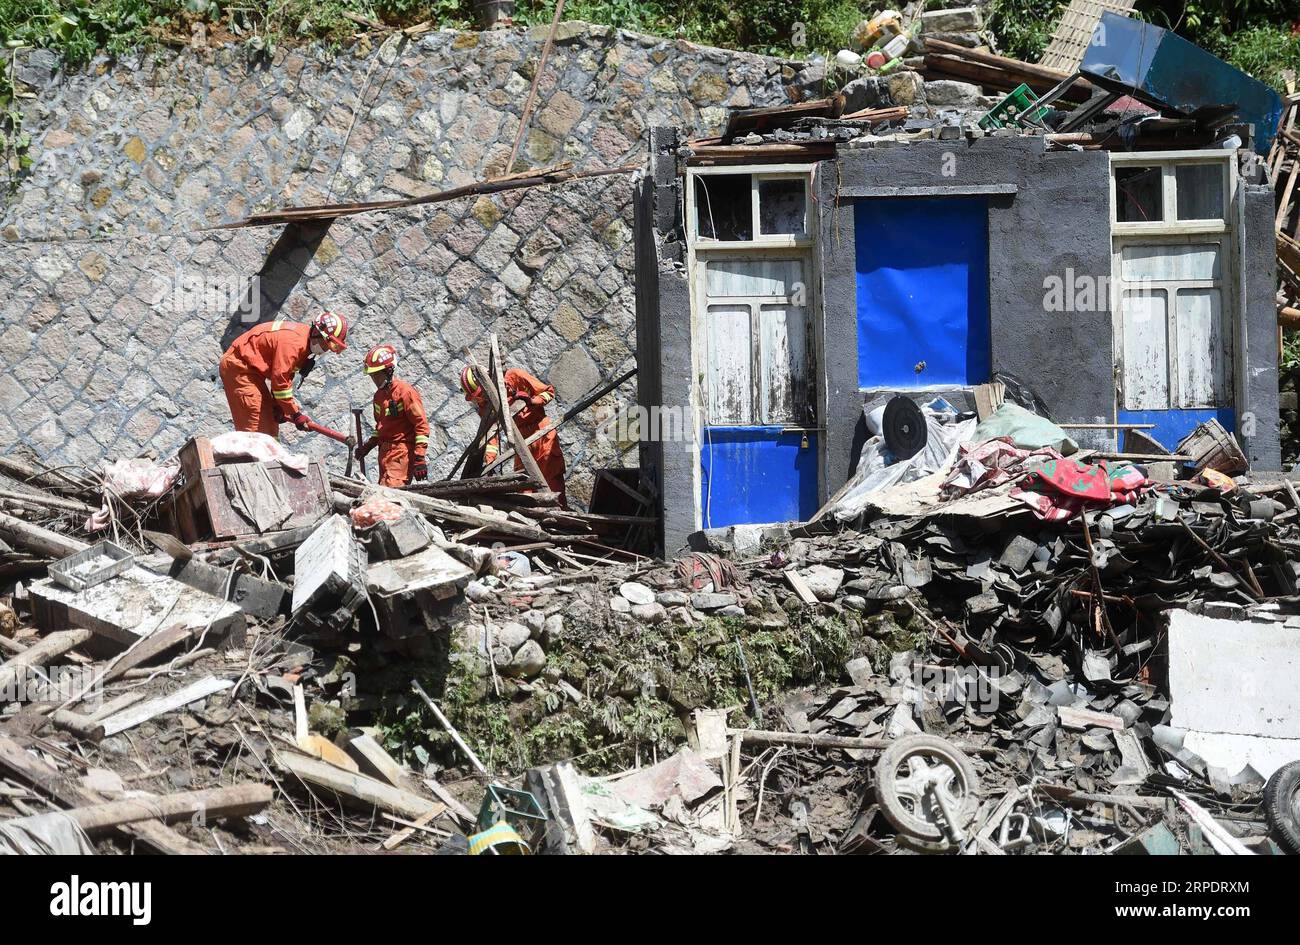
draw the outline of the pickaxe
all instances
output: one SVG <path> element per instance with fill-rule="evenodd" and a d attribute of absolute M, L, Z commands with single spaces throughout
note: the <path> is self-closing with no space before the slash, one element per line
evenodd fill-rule
<path fill-rule="evenodd" d="M 363 408 L 352 408 L 352 413 L 354 417 L 355 429 L 354 442 L 350 451 L 345 475 L 350 478 L 352 474 L 352 466 L 356 445 L 362 442 L 363 430 L 362 418 Z M 361 474 L 363 479 L 368 479 L 364 456 L 359 459 Z"/>
<path fill-rule="evenodd" d="M 345 445 L 348 450 L 348 473 L 350 476 L 351 465 L 357 441 L 355 436 L 347 435 L 309 420 L 304 426 L 306 430 L 324 435 Z"/>

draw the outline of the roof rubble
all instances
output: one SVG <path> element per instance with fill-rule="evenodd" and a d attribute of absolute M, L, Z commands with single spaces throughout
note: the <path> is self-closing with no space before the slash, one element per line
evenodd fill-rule
<path fill-rule="evenodd" d="M 504 487 L 458 480 L 455 499 L 330 476 L 327 506 L 309 523 L 220 539 L 181 540 L 166 509 L 189 490 L 187 449 L 166 492 L 127 499 L 110 474 L 0 457 L 0 563 L 12 588 L 0 610 L 0 844 L 19 848 L 286 851 L 443 849 L 447 852 L 964 852 L 968 853 L 1295 852 L 1295 825 L 1264 787 L 1300 757 L 1290 680 L 1300 653 L 1300 495 L 1282 476 L 1237 475 L 1237 458 L 1213 438 L 1178 444 L 1181 478 L 1149 476 L 1156 466 L 1076 450 L 1066 432 L 1026 409 L 994 409 L 979 428 L 931 469 L 915 463 L 880 487 L 838 497 L 814 521 L 699 532 L 697 547 L 666 563 L 602 543 L 565 518 L 503 512 Z M 227 819 L 196 830 L 185 813 L 203 800 Z M 261 460 L 270 481 L 282 461 Z"/>

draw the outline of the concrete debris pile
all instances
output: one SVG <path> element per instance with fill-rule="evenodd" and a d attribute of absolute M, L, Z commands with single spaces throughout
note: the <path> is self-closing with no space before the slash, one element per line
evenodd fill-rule
<path fill-rule="evenodd" d="M 136 848 L 168 853 L 314 851 L 355 844 L 354 809 L 362 812 L 365 834 L 391 849 L 408 840 L 473 835 L 476 816 L 434 778 L 440 767 L 430 762 L 417 777 L 385 750 L 386 699 L 418 690 L 436 717 L 455 729 L 412 677 L 417 674 L 441 696 L 452 626 L 466 614 L 468 588 L 494 583 L 505 569 L 551 571 L 546 558 L 576 571 L 589 551 L 636 562 L 637 553 L 603 546 L 584 515 L 546 507 L 535 517 L 438 495 L 438 483 L 413 491 L 384 489 L 338 476 L 333 492 L 318 465 L 291 454 L 226 456 L 220 443 L 199 438 L 166 465 L 139 458 L 78 474 L 9 457 L 0 460 L 0 564 L 7 587 L 0 611 L 0 851 L 71 852 Z M 517 477 L 500 476 L 485 484 L 460 479 L 443 490 L 463 500 L 519 497 Z M 546 659 L 537 644 L 508 651 L 521 679 L 536 675 Z M 193 830 L 196 810 L 213 820 Z M 321 817 L 338 827 L 321 836 Z"/>
<path fill-rule="evenodd" d="M 1033 486 L 1031 464 L 1004 466 L 980 488 L 944 498 L 950 468 L 878 491 L 850 518 L 700 532 L 694 549 L 666 563 L 604 548 L 604 562 L 511 532 L 523 522 L 446 499 L 335 480 L 329 508 L 309 523 L 245 538 L 187 543 L 153 527 L 158 509 L 112 500 L 107 541 L 80 539 L 98 482 L 4 459 L 3 565 L 13 589 L 0 613 L 0 847 L 62 851 L 145 848 L 168 852 L 357 850 L 359 845 L 469 853 L 735 852 L 1300 853 L 1294 810 L 1300 754 L 1293 680 L 1300 642 L 1300 499 L 1288 479 L 1213 475 L 1115 490 L 1055 517 L 1013 492 Z M 1086 477 L 1088 455 L 1076 453 L 1062 468 Z"/>
<path fill-rule="evenodd" d="M 1054 148 L 1174 150 L 1215 146 L 1255 148 L 1261 156 L 1268 153 L 1274 181 L 1286 159 L 1280 146 L 1269 152 L 1281 107 L 1276 93 L 1244 73 L 1169 32 L 1108 9 L 1085 28 L 1072 56 L 1034 64 L 997 54 L 978 7 L 926 11 L 915 2 L 901 11 L 885 9 L 857 25 L 846 47 L 828 61 L 814 56 L 791 83 L 793 107 L 754 109 L 733 115 L 722 137 L 689 142 L 690 158 L 715 160 L 749 155 L 761 161 L 762 151 L 801 146 L 814 152 L 838 141 L 860 149 L 932 139 L 955 140 L 1039 134 Z M 1296 248 L 1294 234 L 1280 232 L 1292 186 L 1288 184 L 1279 213 L 1279 235 Z M 1174 75 L 1198 75 L 1175 93 L 1168 91 Z M 833 81 L 841 89 L 835 98 L 814 102 Z M 1094 29 L 1112 35 L 1110 44 L 1090 42 Z M 1065 32 L 1079 28 L 1078 14 L 1062 18 Z M 1278 250 L 1286 266 L 1286 246 Z"/>

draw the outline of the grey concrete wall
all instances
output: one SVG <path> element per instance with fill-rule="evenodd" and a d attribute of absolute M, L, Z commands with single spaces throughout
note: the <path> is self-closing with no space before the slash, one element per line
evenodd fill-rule
<path fill-rule="evenodd" d="M 1242 270 L 1241 277 L 1245 301 L 1245 360 L 1238 378 L 1238 437 L 1253 468 L 1272 470 L 1281 469 L 1278 367 L 1279 360 L 1276 297 L 1277 275 L 1274 230 L 1275 196 L 1272 188 L 1266 185 L 1246 185 L 1244 189 L 1244 229 L 1241 254 Z M 1253 413 L 1253 436 L 1245 436 L 1244 415 Z"/>
<path fill-rule="evenodd" d="M 354 320 L 353 347 L 344 358 L 327 359 L 303 386 L 302 399 L 320 421 L 338 425 L 372 394 L 358 367 L 366 346 L 392 340 L 402 352 L 401 372 L 422 390 L 433 425 L 434 473 L 453 463 L 477 421 L 457 389 L 461 347 L 482 349 L 488 332 L 498 331 L 508 360 L 554 382 L 560 412 L 594 385 L 626 369 L 635 359 L 632 174 L 342 219 L 327 228 L 206 231 L 200 228 L 284 205 L 407 197 L 468 183 L 504 170 L 546 30 L 479 33 L 437 32 L 412 42 L 396 37 L 375 48 L 367 37 L 337 54 L 314 48 L 283 50 L 268 64 L 251 64 L 240 47 L 93 64 L 81 73 L 22 70 L 35 84 L 22 102 L 36 166 L 0 204 L 0 451 L 27 450 L 52 462 L 85 463 L 152 450 L 166 456 L 190 436 L 226 429 L 229 417 L 215 369 L 221 351 L 242 325 L 234 302 L 211 297 L 260 276 L 261 317 L 306 318 L 324 306 Z M 577 168 L 642 163 L 648 128 L 674 124 L 696 134 L 716 134 L 728 107 L 784 103 L 791 70 L 778 60 L 565 21 L 546 67 L 519 163 L 525 167 L 572 161 Z M 582 503 L 595 465 L 636 464 L 636 446 L 597 435 L 617 404 L 635 399 L 629 384 L 561 432 L 575 475 L 569 493 Z M 282 435 L 295 448 L 342 457 L 330 443 L 289 430 Z M 197 282 L 208 292 L 186 294 L 183 286 Z"/>
<path fill-rule="evenodd" d="M 839 191 L 839 242 L 822 246 L 828 272 L 826 295 L 840 300 L 837 308 L 827 308 L 827 319 L 853 319 L 853 362 L 840 367 L 856 380 L 856 300 L 852 200 L 881 196 L 983 196 L 988 205 L 991 367 L 1017 375 L 1035 389 L 1060 421 L 1103 422 L 1113 419 L 1114 386 L 1111 356 L 1111 317 L 1104 305 L 1091 312 L 1046 312 L 1044 281 L 1047 276 L 1109 278 L 1111 262 L 1108 198 L 1108 156 L 1103 152 L 1046 152 L 1042 139 L 987 137 L 973 140 L 935 141 L 841 151 Z M 863 396 L 854 385 L 849 397 L 853 411 L 860 413 Z M 1094 436 L 1095 445 L 1112 446 L 1114 440 Z M 847 455 L 849 448 L 831 443 L 837 455 Z"/>
<path fill-rule="evenodd" d="M 694 335 L 683 216 L 683 180 L 680 176 L 676 151 L 682 138 L 675 128 L 653 128 L 648 164 L 645 229 L 652 235 L 638 261 L 638 279 L 645 277 L 656 289 L 645 293 L 638 311 L 639 333 L 648 341 L 642 363 L 653 361 L 654 382 L 642 391 L 641 406 L 671 419 L 649 424 L 642 455 L 654 458 L 662 500 L 661 549 L 670 556 L 687 545 L 687 536 L 699 528 L 697 512 L 701 486 L 699 429 L 696 423 L 698 353 L 693 344 Z"/>

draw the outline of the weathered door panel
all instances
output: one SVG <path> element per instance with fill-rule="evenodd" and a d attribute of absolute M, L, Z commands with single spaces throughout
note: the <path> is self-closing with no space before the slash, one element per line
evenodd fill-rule
<path fill-rule="evenodd" d="M 1166 235 L 1141 241 L 1126 239 L 1118 242 L 1115 255 L 1116 299 L 1117 419 L 1119 423 L 1153 424 L 1155 428 L 1144 431 L 1170 450 L 1199 424 L 1212 418 L 1234 432 L 1236 413 L 1232 405 L 1232 333 L 1223 306 L 1226 277 L 1224 242 L 1219 237 L 1178 239 Z"/>
<path fill-rule="evenodd" d="M 815 350 L 811 334 L 809 276 L 810 260 L 806 254 L 772 253 L 753 255 L 706 254 L 699 260 L 703 270 L 702 298 L 706 346 L 702 370 L 705 380 L 706 429 L 701 452 L 701 516 L 704 527 L 797 519 L 816 511 L 818 462 L 813 382 Z"/>

